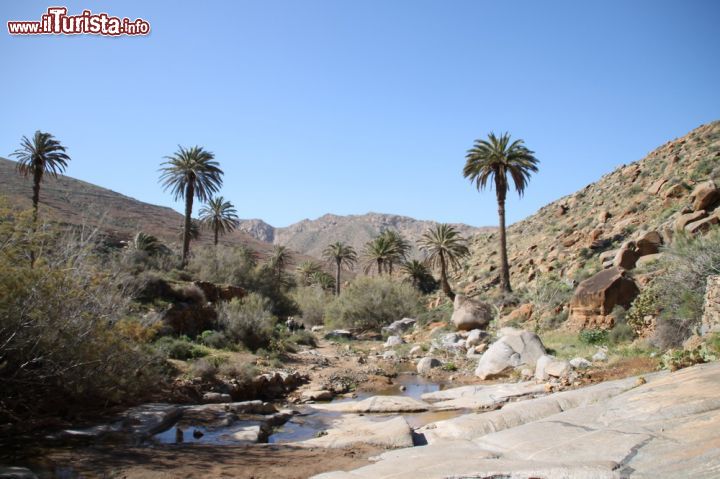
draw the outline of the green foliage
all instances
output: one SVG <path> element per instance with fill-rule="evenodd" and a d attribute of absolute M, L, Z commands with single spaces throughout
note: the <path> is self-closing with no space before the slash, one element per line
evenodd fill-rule
<path fill-rule="evenodd" d="M 628 325 L 633 328 L 636 334 L 639 334 L 649 326 L 645 322 L 645 316 L 657 316 L 660 311 L 658 293 L 654 287 L 648 286 L 642 290 L 640 294 L 635 299 L 626 313 L 625 318 Z"/>
<path fill-rule="evenodd" d="M 213 198 L 210 198 L 207 204 L 201 208 L 199 212 L 201 225 L 213 231 L 214 237 L 214 244 L 217 244 L 219 235 L 223 235 L 234 230 L 238 226 L 239 222 L 236 210 L 232 204 L 221 196 Z"/>
<path fill-rule="evenodd" d="M 317 341 L 315 336 L 312 332 L 304 330 L 296 331 L 290 335 L 289 340 L 293 343 L 300 345 L 304 345 L 313 347 L 317 347 Z"/>
<path fill-rule="evenodd" d="M 662 355 L 660 367 L 672 371 L 688 367 L 695 365 L 717 360 L 717 356 L 710 351 L 704 344 L 692 350 L 671 349 Z"/>
<path fill-rule="evenodd" d="M 384 326 L 398 319 L 405 317 L 412 317 L 421 311 L 420 294 L 408 284 L 395 282 L 388 278 L 358 277 L 328 306 L 326 313 L 326 320 L 329 324 L 363 330 L 374 330 L 378 331 Z"/>
<path fill-rule="evenodd" d="M 692 237 L 681 234 L 677 234 L 672 244 L 665 251 L 658 267 L 666 272 L 655 279 L 653 286 L 657 293 L 658 308 L 661 312 L 658 318 L 654 341 L 662 348 L 675 347 L 681 344 L 699 324 L 702 313 L 707 276 L 720 274 L 720 227 L 715 227 L 703 236 Z"/>
<path fill-rule="evenodd" d="M 308 326 L 322 325 L 326 306 L 333 299 L 323 288 L 317 286 L 300 286 L 291 293 L 291 297 L 300 309 L 303 322 Z"/>
<path fill-rule="evenodd" d="M 267 348 L 273 338 L 274 329 L 278 319 L 272 314 L 271 305 L 268 299 L 256 293 L 251 293 L 242 299 L 234 299 L 229 302 L 222 303 L 218 308 L 218 320 L 228 337 L 235 342 L 244 344 L 248 349 L 255 351 L 260 348 Z"/>
<path fill-rule="evenodd" d="M 456 371 L 459 369 L 458 368 L 454 363 L 450 362 L 447 362 L 442 365 L 441 369 L 445 371 L 452 372 Z"/>
<path fill-rule="evenodd" d="M 565 304 L 570 300 L 573 291 L 572 287 L 555 275 L 550 274 L 539 277 L 536 281 L 534 287 L 528 290 L 527 297 L 530 302 L 541 308 L 548 309 L 555 308 Z"/>
<path fill-rule="evenodd" d="M 155 347 L 167 357 L 173 359 L 182 360 L 186 360 L 204 357 L 210 352 L 207 349 L 201 345 L 195 344 L 187 337 L 183 336 L 176 338 L 166 336 L 161 338 L 155 342 Z"/>
<path fill-rule="evenodd" d="M 588 329 L 580 332 L 579 339 L 582 343 L 590 345 L 600 345 L 607 344 L 609 339 L 609 333 L 607 330 L 597 329 Z"/>
<path fill-rule="evenodd" d="M 421 326 L 436 322 L 449 322 L 453 312 L 453 304 L 449 302 L 444 302 L 438 306 L 439 307 L 422 311 L 415 317 Z"/>
<path fill-rule="evenodd" d="M 241 287 L 247 291 L 257 293 L 268 300 L 273 314 L 280 317 L 290 316 L 298 313 L 298 307 L 288 295 L 288 291 L 292 285 L 285 277 L 278 279 L 276 271 L 267 265 L 259 265 L 257 261 L 257 253 L 243 247 L 227 247 L 219 244 L 217 247 L 204 247 L 196 248 L 189 261 L 187 269 L 198 279 L 223 284 L 230 284 Z"/>
<path fill-rule="evenodd" d="M 198 339 L 202 344 L 211 348 L 218 349 L 227 349 L 232 347 L 231 342 L 228 338 L 223 332 L 210 330 L 206 330 L 200 335 Z"/>

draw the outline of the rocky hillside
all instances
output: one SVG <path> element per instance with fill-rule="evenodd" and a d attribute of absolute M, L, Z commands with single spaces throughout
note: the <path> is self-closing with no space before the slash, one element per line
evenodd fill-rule
<path fill-rule="evenodd" d="M 666 143 L 640 161 L 619 167 L 596 182 L 571 195 L 562 198 L 540 209 L 537 213 L 508 227 L 508 245 L 512 283 L 516 290 L 534 284 L 539 278 L 553 275 L 574 285 L 605 268 L 616 266 L 630 270 L 637 261 L 649 261 L 653 257 L 640 249 L 646 242 L 663 244 L 671 240 L 675 231 L 682 228 L 692 234 L 705 230 L 709 224 L 718 223 L 718 212 L 712 213 L 718 198 L 713 197 L 715 186 L 707 181 L 720 180 L 720 121 L 698 127 L 684 137 Z M 498 284 L 499 256 L 497 252 L 497 232 L 475 235 L 471 250 L 472 255 L 459 282 L 460 289 L 471 295 L 478 295 Z"/>
<path fill-rule="evenodd" d="M 349 243 L 358 251 L 362 250 L 366 242 L 381 232 L 390 229 L 396 230 L 413 244 L 418 240 L 424 232 L 437 223 L 432 221 L 425 221 L 397 215 L 374 213 L 344 216 L 328 214 L 314 220 L 307 219 L 283 228 L 274 228 L 260 220 L 244 220 L 240 229 L 261 241 L 266 241 L 285 245 L 296 251 L 315 257 L 321 257 L 323 249 L 329 244 L 338 241 Z M 453 224 L 466 238 L 481 232 L 494 231 L 492 227 L 477 228 L 463 224 Z"/>
<path fill-rule="evenodd" d="M 141 231 L 154 235 L 169 244 L 178 243 L 184 216 L 170 208 L 148 204 L 101 187 L 66 176 L 61 176 L 56 179 L 49 176 L 43 182 L 41 193 L 41 212 L 52 220 L 67 224 L 97 226 L 114 238 L 124 240 L 131 238 L 136 232 Z M 17 173 L 15 162 L 0 157 L 0 197 L 7 197 L 12 204 L 25 208 L 31 207 L 32 182 Z M 242 232 L 238 231 L 223 237 L 221 241 L 227 244 L 244 244 L 260 252 L 269 251 L 269 245 Z M 200 242 L 208 243 L 212 241 L 211 234 L 201 236 Z"/>

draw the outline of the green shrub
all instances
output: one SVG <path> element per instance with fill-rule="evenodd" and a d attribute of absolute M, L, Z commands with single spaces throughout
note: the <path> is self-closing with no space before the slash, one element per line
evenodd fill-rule
<path fill-rule="evenodd" d="M 218 349 L 225 349 L 230 347 L 231 343 L 228 338 L 223 332 L 217 331 L 207 330 L 202 333 L 198 339 L 202 344 L 211 348 Z"/>
<path fill-rule="evenodd" d="M 667 369 L 673 371 L 695 365 L 717 360 L 717 357 L 709 351 L 705 345 L 702 345 L 692 350 L 679 350 L 671 349 L 662 355 L 660 367 L 663 369 Z"/>
<path fill-rule="evenodd" d="M 602 345 L 608 343 L 609 335 L 609 331 L 600 329 L 588 329 L 580 332 L 579 336 L 579 340 L 583 343 L 591 345 Z"/>
<path fill-rule="evenodd" d="M 627 324 L 632 327 L 636 334 L 642 333 L 648 326 L 645 322 L 645 316 L 657 316 L 659 312 L 658 295 L 656 290 L 653 286 L 648 286 L 642 290 L 640 294 L 635 299 L 628 310 L 625 316 Z"/>
<path fill-rule="evenodd" d="M 354 279 L 328 307 L 326 314 L 326 322 L 331 325 L 364 330 L 373 330 L 378 331 L 384 326 L 403 317 L 413 317 L 422 310 L 420 295 L 411 285 L 394 281 L 385 277 L 373 277 L 364 276 Z"/>
<path fill-rule="evenodd" d="M 677 347 L 692 334 L 693 329 L 699 325 L 702 314 L 707 277 L 714 274 L 720 274 L 720 227 L 715 227 L 703 236 L 692 237 L 682 234 L 677 234 L 672 244 L 665 251 L 658 268 L 665 272 L 656 278 L 652 285 L 657 293 L 658 308 L 661 312 L 657 319 L 656 332 L 652 340 L 661 348 Z"/>
<path fill-rule="evenodd" d="M 179 338 L 167 337 L 160 338 L 155 344 L 156 348 L 160 351 L 164 353 L 166 357 L 179 360 L 186 360 L 196 358 L 200 358 L 206 356 L 209 352 L 206 347 L 192 343 L 185 335 Z"/>
<path fill-rule="evenodd" d="M 297 303 L 301 312 L 301 316 L 304 324 L 308 326 L 320 325 L 323 324 L 323 319 L 326 306 L 332 300 L 333 296 L 316 284 L 315 286 L 302 286 L 297 288 L 291 295 L 292 299 Z"/>
<path fill-rule="evenodd" d="M 269 301 L 257 293 L 251 293 L 245 297 L 222 303 L 218 308 L 218 321 L 224 329 L 227 336 L 232 340 L 245 346 L 252 351 L 262 348 L 267 348 L 272 340 L 277 319 L 272 313 Z"/>
<path fill-rule="evenodd" d="M 305 345 L 313 347 L 317 347 L 317 341 L 315 335 L 309 331 L 304 330 L 300 330 L 293 333 L 289 338 L 290 341 L 296 344 L 301 345 Z"/>

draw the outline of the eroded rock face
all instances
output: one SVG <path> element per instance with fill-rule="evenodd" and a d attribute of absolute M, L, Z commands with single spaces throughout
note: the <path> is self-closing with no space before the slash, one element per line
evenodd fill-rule
<path fill-rule="evenodd" d="M 641 235 L 639 239 L 637 240 L 636 245 L 639 256 L 644 256 L 652 254 L 657 254 L 661 245 L 663 244 L 663 239 L 659 232 L 655 231 L 650 231 Z"/>
<path fill-rule="evenodd" d="M 492 308 L 489 304 L 474 300 L 461 295 L 456 295 L 454 302 L 454 310 L 451 319 L 456 328 L 460 330 L 486 329 L 493 317 L 493 312 Z"/>
<path fill-rule="evenodd" d="M 612 264 L 617 268 L 621 268 L 629 270 L 634 268 L 638 259 L 640 256 L 634 242 L 628 242 L 623 245 L 617 253 Z"/>
<path fill-rule="evenodd" d="M 207 300 L 212 302 L 223 301 L 229 301 L 236 298 L 242 298 L 247 294 L 243 288 L 226 284 L 218 284 L 202 281 L 194 281 L 193 284 L 202 290 Z"/>
<path fill-rule="evenodd" d="M 678 217 L 675 222 L 675 228 L 678 232 L 684 230 L 687 225 L 691 223 L 695 222 L 707 217 L 707 212 L 704 210 L 697 211 L 683 214 Z"/>
<path fill-rule="evenodd" d="M 685 226 L 685 231 L 691 234 L 705 233 L 709 230 L 711 226 L 719 224 L 720 220 L 717 210 L 716 213 L 703 219 L 690 223 Z"/>
<path fill-rule="evenodd" d="M 611 313 L 616 304 L 628 308 L 639 292 L 638 286 L 621 268 L 613 267 L 602 271 L 580 283 L 570 303 L 570 309 L 568 325 L 572 330 L 593 329 L 597 328 L 606 329 L 610 328 L 615 324 Z"/>

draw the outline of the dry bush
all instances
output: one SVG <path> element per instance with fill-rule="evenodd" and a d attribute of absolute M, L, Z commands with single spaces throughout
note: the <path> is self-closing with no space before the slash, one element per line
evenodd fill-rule
<path fill-rule="evenodd" d="M 218 308 L 218 322 L 224 329 L 227 336 L 237 343 L 241 343 L 249 349 L 254 351 L 260 348 L 267 348 L 271 343 L 277 319 L 272 313 L 270 303 L 267 299 L 256 293 L 251 293 L 245 297 L 222 303 Z"/>
<path fill-rule="evenodd" d="M 0 381 L 3 385 L 0 400 L 0 421 L 19 422 L 26 417 L 37 414 L 58 414 L 83 405 L 93 406 L 139 400 L 160 385 L 159 360 L 142 346 L 120 334 L 113 324 L 125 315 L 130 300 L 123 288 L 124 282 L 97 252 L 96 232 L 82 230 L 64 231 L 42 226 L 35 233 L 27 216 L 2 210 L 0 226 Z M 37 259 L 35 266 L 31 267 L 27 257 L 31 247 Z"/>

